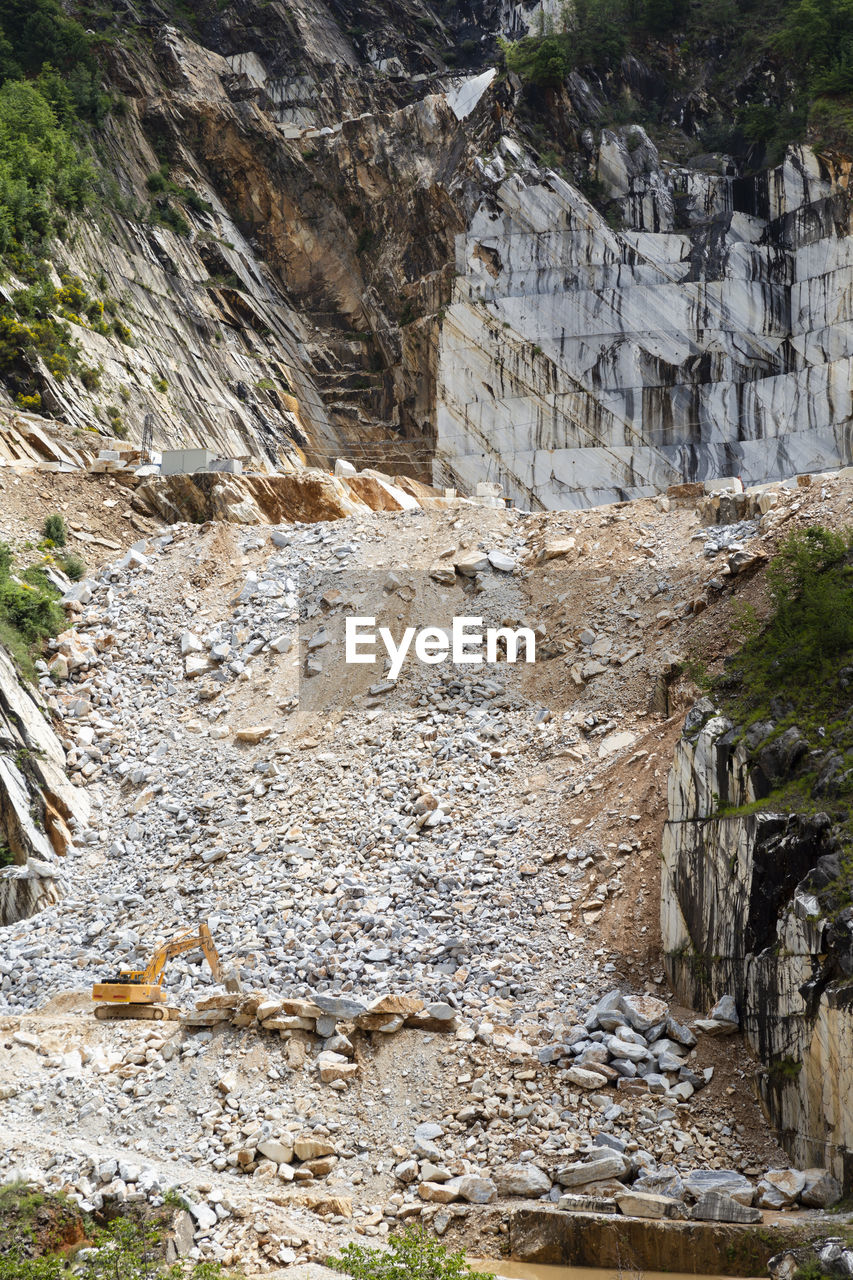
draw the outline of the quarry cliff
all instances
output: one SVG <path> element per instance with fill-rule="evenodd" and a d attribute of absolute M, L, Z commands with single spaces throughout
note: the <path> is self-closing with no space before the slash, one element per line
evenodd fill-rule
<path fill-rule="evenodd" d="M 747 145 L 736 130 L 714 151 L 711 124 L 749 92 L 743 67 L 705 92 L 702 108 L 678 90 L 679 77 L 706 76 L 712 44 L 701 42 L 667 69 L 659 35 L 636 36 L 636 53 L 603 73 L 594 64 L 543 84 L 495 43 L 542 27 L 534 11 L 419 7 L 354 14 L 273 4 L 169 15 L 133 9 L 123 28 L 95 19 L 101 71 L 116 103 L 89 136 L 100 188 L 94 204 L 69 216 L 67 234 L 48 249 L 55 300 L 81 357 L 71 371 L 31 352 L 26 380 L 6 379 L 8 411 L 34 408 L 74 429 L 139 440 L 147 417 L 158 447 L 198 445 L 266 467 L 332 463 L 337 456 L 470 491 L 481 480 L 499 481 L 513 500 L 530 509 L 585 505 L 652 493 L 679 481 L 737 475 L 750 483 L 850 461 L 850 223 L 847 154 L 808 130 L 810 144 Z M 11 307 L 20 307 L 20 266 L 7 285 Z M 115 319 L 109 327 L 86 319 L 105 307 Z M 755 54 L 768 93 L 768 52 Z"/>

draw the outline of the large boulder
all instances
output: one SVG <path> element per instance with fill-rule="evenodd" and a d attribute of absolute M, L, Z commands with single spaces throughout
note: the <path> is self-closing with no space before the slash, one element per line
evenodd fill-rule
<path fill-rule="evenodd" d="M 495 1172 L 494 1179 L 500 1196 L 511 1196 L 529 1198 L 538 1198 L 549 1193 L 552 1185 L 550 1178 L 538 1167 L 529 1163 L 504 1166 Z"/>
<path fill-rule="evenodd" d="M 739 1026 L 739 1018 L 736 1003 L 733 996 L 727 994 L 720 998 L 708 1013 L 708 1017 L 714 1021 L 734 1024 L 735 1026 Z"/>
<path fill-rule="evenodd" d="M 791 1169 L 777 1169 L 768 1171 L 758 1184 L 758 1203 L 761 1208 L 776 1209 L 785 1208 L 795 1203 L 807 1185 L 805 1173 Z"/>
<path fill-rule="evenodd" d="M 684 1204 L 669 1197 L 631 1190 L 615 1197 L 621 1213 L 626 1216 L 657 1219 L 668 1218 L 682 1218 L 684 1214 Z"/>
<path fill-rule="evenodd" d="M 453 1199 L 460 1199 L 475 1204 L 488 1204 L 497 1199 L 497 1188 L 493 1179 L 474 1174 L 468 1174 L 453 1178 L 442 1184 L 445 1193 L 450 1193 Z"/>
<path fill-rule="evenodd" d="M 841 1198 L 842 1192 L 841 1184 L 826 1170 L 818 1168 L 804 1170 L 805 1184 L 800 1194 L 800 1200 L 803 1205 L 814 1208 L 830 1208 Z"/>
<path fill-rule="evenodd" d="M 674 1167 L 662 1166 L 655 1171 L 645 1173 L 636 1179 L 633 1185 L 633 1189 L 640 1192 L 667 1197 L 674 1200 L 681 1200 L 686 1189 L 679 1173 Z"/>
<path fill-rule="evenodd" d="M 690 1171 L 684 1179 L 684 1189 L 689 1196 L 698 1200 L 709 1192 L 718 1192 L 729 1196 L 741 1203 L 748 1206 L 752 1204 L 754 1196 L 754 1187 L 747 1177 L 733 1170 L 709 1170 L 704 1169 Z"/>
<path fill-rule="evenodd" d="M 592 1070 L 577 1066 L 573 1066 L 566 1069 L 563 1078 L 566 1082 L 587 1090 L 595 1090 L 607 1086 L 609 1076 L 602 1071 Z"/>
<path fill-rule="evenodd" d="M 842 1237 L 827 1237 L 773 1256 L 768 1260 L 767 1269 L 773 1280 L 792 1280 L 797 1273 L 817 1273 L 826 1277 L 837 1277 L 841 1280 L 845 1280 L 853 1274 L 853 1251 Z"/>
<path fill-rule="evenodd" d="M 625 1015 L 625 1019 L 634 1030 L 644 1033 L 665 1022 L 668 1015 L 668 1008 L 665 1002 L 655 997 L 647 995 L 622 995 L 622 1007 Z"/>
<path fill-rule="evenodd" d="M 627 1158 L 619 1153 L 610 1151 L 597 1154 L 588 1160 L 571 1162 L 558 1168 L 555 1179 L 564 1187 L 575 1187 L 599 1181 L 624 1178 L 631 1167 Z"/>
<path fill-rule="evenodd" d="M 735 1223 L 753 1223 L 762 1221 L 761 1211 L 743 1204 L 724 1192 L 708 1191 L 700 1197 L 690 1211 L 689 1215 L 693 1220 Z"/>

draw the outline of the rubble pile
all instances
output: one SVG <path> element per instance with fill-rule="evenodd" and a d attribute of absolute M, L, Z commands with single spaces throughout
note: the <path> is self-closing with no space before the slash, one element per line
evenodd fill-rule
<path fill-rule="evenodd" d="M 41 698 L 55 721 L 69 771 L 91 813 L 71 823 L 61 859 L 65 897 L 4 930 L 0 975 L 0 1103 L 8 1147 L 0 1173 L 68 1189 L 87 1206 L 143 1197 L 154 1203 L 174 1186 L 190 1202 L 188 1247 L 195 1255 L 250 1267 L 316 1259 L 354 1233 L 376 1238 L 415 1217 L 442 1231 L 476 1207 L 537 1201 L 569 1211 L 745 1223 L 768 1210 L 830 1205 L 841 1190 L 820 1170 L 791 1170 L 754 1107 L 735 1003 L 725 996 L 702 1018 L 671 1004 L 656 957 L 659 827 L 666 776 L 684 712 L 675 703 L 679 653 L 723 629 L 727 557 L 771 553 L 764 520 L 817 520 L 847 493 L 840 480 L 783 495 L 758 525 L 704 547 L 715 532 L 676 497 L 544 518 L 496 509 L 370 513 L 324 524 L 252 529 L 183 525 L 141 542 L 66 593 L 69 625 L 39 668 Z M 352 609 L 397 623 L 432 622 L 436 610 L 534 629 L 545 660 L 535 665 L 405 666 L 395 681 L 381 662 L 342 673 L 334 655 L 342 616 Z M 92 983 L 147 961 L 156 945 L 205 918 L 224 964 L 243 984 L 240 995 L 217 988 L 200 954 L 186 953 L 166 968 L 165 993 L 183 1017 L 163 1023 L 96 1021 L 87 996 Z"/>

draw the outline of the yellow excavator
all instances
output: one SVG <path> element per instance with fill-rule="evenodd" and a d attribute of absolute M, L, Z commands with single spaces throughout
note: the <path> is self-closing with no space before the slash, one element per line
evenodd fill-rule
<path fill-rule="evenodd" d="M 113 980 L 92 985 L 92 1000 L 97 1003 L 94 1015 L 101 1020 L 109 1018 L 130 1018 L 156 1020 L 165 1020 L 180 1017 L 180 1010 L 167 1007 L 167 997 L 162 986 L 164 968 L 168 960 L 188 951 L 201 948 L 217 983 L 227 983 L 207 921 L 202 921 L 196 929 L 186 931 L 156 949 L 145 969 L 121 971 Z"/>

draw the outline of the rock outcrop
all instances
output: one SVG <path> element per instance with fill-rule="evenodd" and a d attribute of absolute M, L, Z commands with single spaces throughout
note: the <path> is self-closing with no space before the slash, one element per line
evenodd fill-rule
<path fill-rule="evenodd" d="M 117 433 L 138 443 L 148 416 L 156 448 L 195 445 L 273 465 L 299 460 L 325 465 L 341 454 L 363 466 L 378 463 L 428 479 L 435 365 L 435 314 L 450 293 L 454 235 L 462 230 L 479 194 L 471 182 L 478 137 L 494 133 L 494 95 L 469 94 L 463 113 L 451 91 L 459 76 L 393 81 L 398 58 L 380 59 L 368 70 L 330 12 L 305 14 L 296 43 L 287 18 L 275 46 L 282 15 L 271 5 L 260 30 L 239 31 L 223 18 L 204 44 L 167 24 L 157 25 L 149 45 L 109 45 L 108 81 L 125 96 L 124 110 L 106 119 L 100 155 L 115 187 L 99 222 L 76 218 L 74 236 L 53 251 L 57 272 L 78 275 L 90 293 L 108 300 L 117 322 L 102 334 L 82 319 L 70 329 L 85 361 L 99 376 L 86 385 L 74 375 L 60 381 L 39 367 L 42 410 L 78 429 Z M 149 184 L 165 164 L 171 177 L 165 195 Z"/>
<path fill-rule="evenodd" d="M 853 956 L 845 911 L 837 921 L 824 918 L 817 893 L 840 873 L 838 843 L 826 814 L 727 813 L 721 810 L 748 806 L 767 790 L 759 752 L 756 766 L 750 762 L 750 740 L 735 733 L 732 724 L 704 701 L 688 716 L 669 777 L 669 818 L 664 829 L 661 916 L 662 939 L 668 973 L 678 995 L 696 1008 L 730 991 L 735 997 L 742 1030 L 760 1058 L 759 1090 L 769 1116 L 798 1168 L 822 1167 L 849 1186 L 853 1123 L 849 1107 L 853 1053 Z"/>
<path fill-rule="evenodd" d="M 202 523 L 212 520 L 248 525 L 306 523 L 335 520 L 367 510 L 394 511 L 449 507 L 460 503 L 455 497 L 448 498 L 429 487 L 407 477 L 391 477 L 372 470 L 353 475 L 331 475 L 318 469 L 307 468 L 291 472 L 229 476 L 221 473 L 177 474 L 145 480 L 134 492 L 132 504 L 141 513 L 158 517 L 168 522 Z"/>
<path fill-rule="evenodd" d="M 6 651 L 0 645 L 0 855 L 0 926 L 28 917 L 62 895 L 61 859 L 73 851 L 72 834 L 77 824 L 84 825 L 89 817 L 89 799 L 84 791 L 70 784 L 65 774 L 65 750 L 48 722 L 35 692 L 23 686 Z"/>

